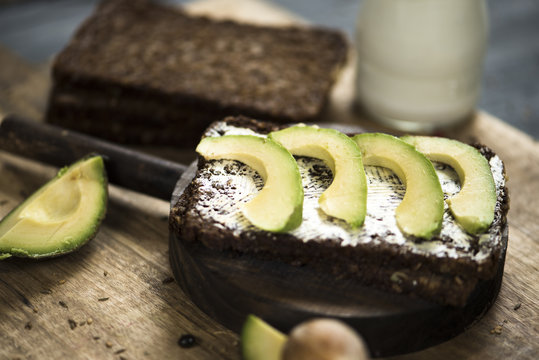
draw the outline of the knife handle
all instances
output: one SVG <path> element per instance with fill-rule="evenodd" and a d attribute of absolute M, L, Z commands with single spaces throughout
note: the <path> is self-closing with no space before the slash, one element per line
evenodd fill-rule
<path fill-rule="evenodd" d="M 185 171 L 186 166 L 110 143 L 99 139 L 56 126 L 39 122 L 22 119 L 15 116 L 9 115 L 2 120 L 0 126 L 0 149 L 58 167 L 66 166 L 91 153 L 96 153 L 104 157 L 109 182 L 139 192 L 168 201 L 169 201 L 176 183 L 181 174 Z"/>

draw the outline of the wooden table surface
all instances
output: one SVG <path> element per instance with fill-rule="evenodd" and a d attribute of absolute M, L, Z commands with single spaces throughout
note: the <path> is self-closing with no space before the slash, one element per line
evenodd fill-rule
<path fill-rule="evenodd" d="M 110 198 L 107 216 L 96 238 L 79 251 L 70 255 L 45 261 L 28 261 L 13 259 L 0 262 L 0 359 L 239 359 L 239 337 L 204 314 L 189 300 L 172 279 L 168 258 L 168 203 L 110 185 Z M 511 201 L 509 220 L 509 243 L 503 284 L 497 301 L 484 318 L 464 333 L 445 343 L 416 353 L 400 356 L 392 359 L 537 359 L 539 352 L 539 223 L 539 145 L 533 139 L 498 119 L 483 112 L 479 112 L 469 124 L 446 134 L 464 140 L 477 140 L 490 146 L 506 163 Z M 41 118 L 46 104 L 49 85 L 49 64 L 30 66 L 5 49 L 0 49 L 0 115 L 13 112 L 37 120 Z M 0 151 L 0 216 L 4 215 L 55 173 L 56 169 Z M 229 7 L 230 0 L 210 0 L 191 4 L 191 11 L 274 23 L 295 22 L 295 17 L 279 9 L 260 2 L 235 1 L 236 7 Z M 353 66 L 346 69 L 332 95 L 327 120 L 359 124 L 369 129 L 384 130 L 351 111 Z M 145 148 L 144 150 L 185 163 L 194 157 L 194 153 L 170 149 Z M 176 341 L 184 334 L 193 334 L 198 344 L 191 348 L 181 348 Z"/>

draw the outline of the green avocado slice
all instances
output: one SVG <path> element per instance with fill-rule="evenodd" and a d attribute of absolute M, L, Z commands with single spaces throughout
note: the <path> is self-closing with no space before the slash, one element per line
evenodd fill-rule
<path fill-rule="evenodd" d="M 444 207 L 444 198 L 440 183 L 434 168 L 430 161 L 422 154 L 409 144 L 391 135 L 379 133 L 365 133 L 353 137 L 362 151 L 364 165 L 381 166 L 391 169 L 406 186 L 405 196 L 395 211 L 397 225 L 405 233 L 420 238 L 429 239 L 441 229 Z"/>
<path fill-rule="evenodd" d="M 401 138 L 414 146 L 419 151 L 426 155 L 429 159 L 450 165 L 456 171 L 461 183 L 461 189 L 458 194 L 447 200 L 450 209 L 457 222 L 469 233 L 474 234 L 485 231 L 491 224 L 494 218 L 495 205 L 497 200 L 495 184 L 491 169 L 487 160 L 476 148 L 458 141 L 440 137 L 418 136 L 405 136 Z"/>
<path fill-rule="evenodd" d="M 296 162 L 292 155 L 283 147 L 271 139 L 250 135 L 227 135 L 219 137 L 205 137 L 197 146 L 196 151 L 207 160 L 222 159 L 237 160 L 253 168 L 264 180 L 264 186 L 254 199 L 245 204 L 243 211 L 244 216 L 256 227 L 272 232 L 286 232 L 299 226 L 302 222 L 303 204 L 304 196 L 300 173 Z"/>
<path fill-rule="evenodd" d="M 311 126 L 299 125 L 270 133 L 268 137 L 278 142 L 294 155 L 311 157 L 321 159 L 331 170 L 333 174 L 333 180 L 330 186 L 324 191 L 319 200 L 320 207 L 325 214 L 344 220 L 353 227 L 358 227 L 363 224 L 366 216 L 367 186 L 366 176 L 363 166 L 361 153 L 356 143 L 344 134 L 334 129 L 320 128 Z"/>
<path fill-rule="evenodd" d="M 287 340 L 287 336 L 271 326 L 255 315 L 249 314 L 243 326 L 241 334 L 241 347 L 243 360 L 280 360 L 283 347 Z"/>
<path fill-rule="evenodd" d="M 95 235 L 106 212 L 108 195 L 107 180 L 103 159 L 99 156 L 90 156 L 60 170 L 57 175 L 9 213 L 0 223 L 0 258 L 6 258 L 12 256 L 34 258 L 41 258 L 60 255 L 73 251 L 83 245 Z"/>

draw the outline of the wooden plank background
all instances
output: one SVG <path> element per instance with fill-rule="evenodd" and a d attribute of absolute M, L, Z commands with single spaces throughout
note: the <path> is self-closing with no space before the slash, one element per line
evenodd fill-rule
<path fill-rule="evenodd" d="M 224 328 L 197 309 L 172 280 L 168 259 L 168 203 L 111 186 L 108 214 L 96 238 L 75 254 L 44 261 L 28 261 L 13 259 L 0 262 L 0 359 L 239 359 L 239 336 Z M 509 219 L 509 243 L 504 280 L 497 302 L 481 321 L 454 339 L 433 348 L 392 359 L 480 359 L 491 358 L 536 359 L 539 353 L 539 248 L 537 235 L 539 231 L 539 145 L 530 137 L 488 114 L 480 113 L 466 126 L 446 134 L 465 140 L 477 140 L 491 146 L 506 163 L 511 201 Z M 46 105 L 49 82 L 49 64 L 30 66 L 4 48 L 0 50 L 0 99 L 0 113 L 16 113 L 39 121 Z M 4 215 L 55 173 L 56 169 L 0 152 L 0 216 Z M 298 21 L 292 15 L 260 1 L 211 0 L 194 3 L 190 9 L 195 12 L 275 23 Z M 358 123 L 370 129 L 384 130 L 351 111 L 353 69 L 351 65 L 345 71 L 333 93 L 327 120 Z M 145 150 L 176 160 L 186 162 L 193 158 L 193 153 L 169 149 L 145 148 Z M 176 343 L 182 334 L 193 334 L 198 344 L 190 349 L 182 348 Z"/>

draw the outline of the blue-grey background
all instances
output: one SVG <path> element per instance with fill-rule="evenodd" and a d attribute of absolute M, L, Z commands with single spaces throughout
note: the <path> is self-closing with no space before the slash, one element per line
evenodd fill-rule
<path fill-rule="evenodd" d="M 539 140 L 539 0 L 488 0 L 490 20 L 490 35 L 483 80 L 483 88 L 480 107 L 527 133 Z M 31 63 L 41 63 L 48 60 L 66 44 L 74 30 L 92 12 L 97 0 L 54 0 L 44 1 L 20 0 L 4 1 L 0 0 L 0 45 L 12 50 Z M 341 29 L 352 38 L 360 0 L 271 0 L 275 3 L 307 19 L 313 23 Z M 167 3 L 186 3 L 186 0 L 168 0 Z"/>

